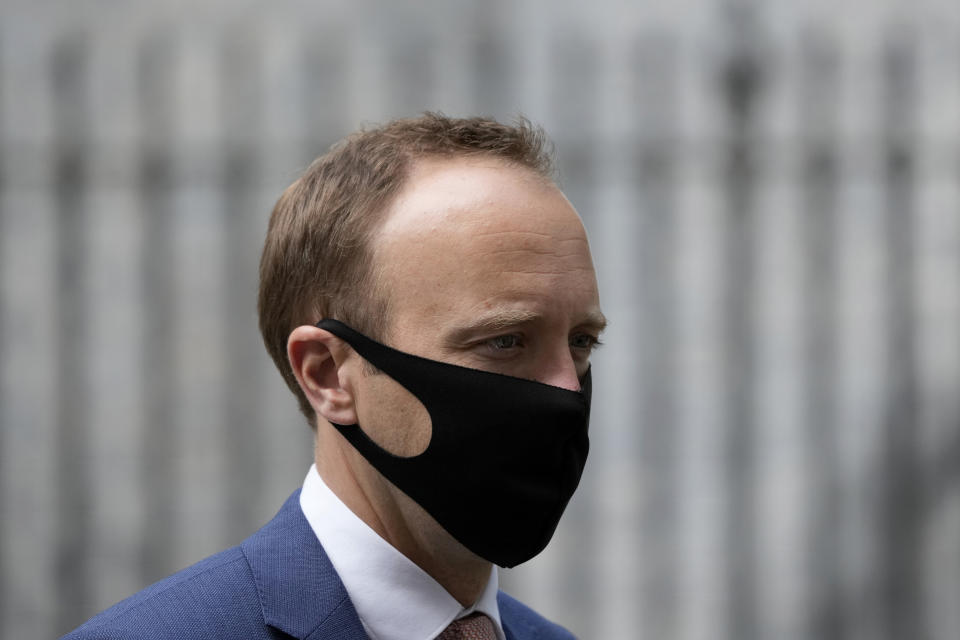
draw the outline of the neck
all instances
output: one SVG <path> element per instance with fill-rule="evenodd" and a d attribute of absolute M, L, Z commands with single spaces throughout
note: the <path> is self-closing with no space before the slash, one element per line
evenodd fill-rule
<path fill-rule="evenodd" d="M 447 533 L 431 516 L 374 470 L 359 453 L 330 426 L 320 424 L 315 449 L 315 462 L 320 476 L 335 495 L 356 515 L 380 536 L 434 579 L 463 606 L 470 606 L 478 600 L 490 578 L 492 564 L 469 551 Z"/>

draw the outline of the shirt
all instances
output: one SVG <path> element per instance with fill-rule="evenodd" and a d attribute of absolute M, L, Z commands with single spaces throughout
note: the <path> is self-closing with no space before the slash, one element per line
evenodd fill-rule
<path fill-rule="evenodd" d="M 315 465 L 310 466 L 300 496 L 301 509 L 340 578 L 368 635 L 374 640 L 431 640 L 441 633 L 452 621 L 479 611 L 492 619 L 499 640 L 505 640 L 496 597 L 499 588 L 497 567 L 493 566 L 486 586 L 476 604 L 465 608 L 427 573 L 392 546 L 350 510 L 321 479 Z"/>

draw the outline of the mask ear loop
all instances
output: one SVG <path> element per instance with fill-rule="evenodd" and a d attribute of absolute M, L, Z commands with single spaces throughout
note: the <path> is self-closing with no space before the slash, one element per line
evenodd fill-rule
<path fill-rule="evenodd" d="M 494 378 L 510 378 L 556 392 L 583 394 L 589 407 L 591 391 L 591 373 L 589 368 L 581 380 L 581 390 L 577 392 L 564 389 L 533 380 L 475 369 L 429 359 L 403 352 L 373 340 L 340 321 L 330 318 L 325 318 L 316 323 L 317 327 L 326 330 L 347 342 L 358 354 L 376 367 L 381 369 L 405 388 L 419 398 L 430 397 L 435 390 L 427 381 L 436 374 L 437 369 L 445 369 L 459 376 L 472 376 L 477 384 L 481 385 Z"/>
<path fill-rule="evenodd" d="M 456 367 L 456 365 L 434 361 L 397 350 L 375 341 L 336 319 L 326 318 L 317 323 L 317 327 L 326 330 L 347 342 L 359 355 L 384 372 L 420 399 L 423 394 L 430 395 L 430 385 L 426 383 L 433 371 L 438 367 Z"/>

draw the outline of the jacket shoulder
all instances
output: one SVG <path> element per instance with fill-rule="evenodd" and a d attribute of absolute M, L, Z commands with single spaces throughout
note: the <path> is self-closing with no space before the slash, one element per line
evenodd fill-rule
<path fill-rule="evenodd" d="M 502 624 L 508 640 L 576 640 L 574 635 L 563 627 L 548 620 L 527 606 L 500 590 L 497 597 Z"/>
<path fill-rule="evenodd" d="M 117 640 L 125 638 L 156 640 L 174 638 L 187 640 L 205 638 L 239 637 L 255 639 L 268 637 L 263 620 L 258 594 L 247 560 L 239 547 L 234 547 L 199 562 L 152 585 L 100 613 L 66 636 L 61 640 Z"/>

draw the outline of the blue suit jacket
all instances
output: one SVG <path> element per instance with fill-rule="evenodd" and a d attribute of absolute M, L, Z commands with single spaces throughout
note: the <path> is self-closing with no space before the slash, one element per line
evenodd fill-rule
<path fill-rule="evenodd" d="M 300 509 L 298 490 L 286 502 L 274 519 L 240 545 L 210 557 L 151 586 L 104 611 L 64 637 L 70 640 L 145 639 L 236 639 L 251 640 L 287 638 L 308 639 L 366 640 L 367 636 L 342 583 Z M 574 638 L 566 630 L 546 620 L 516 600 L 500 591 L 498 598 L 502 623 L 508 640 L 541 640 Z"/>

